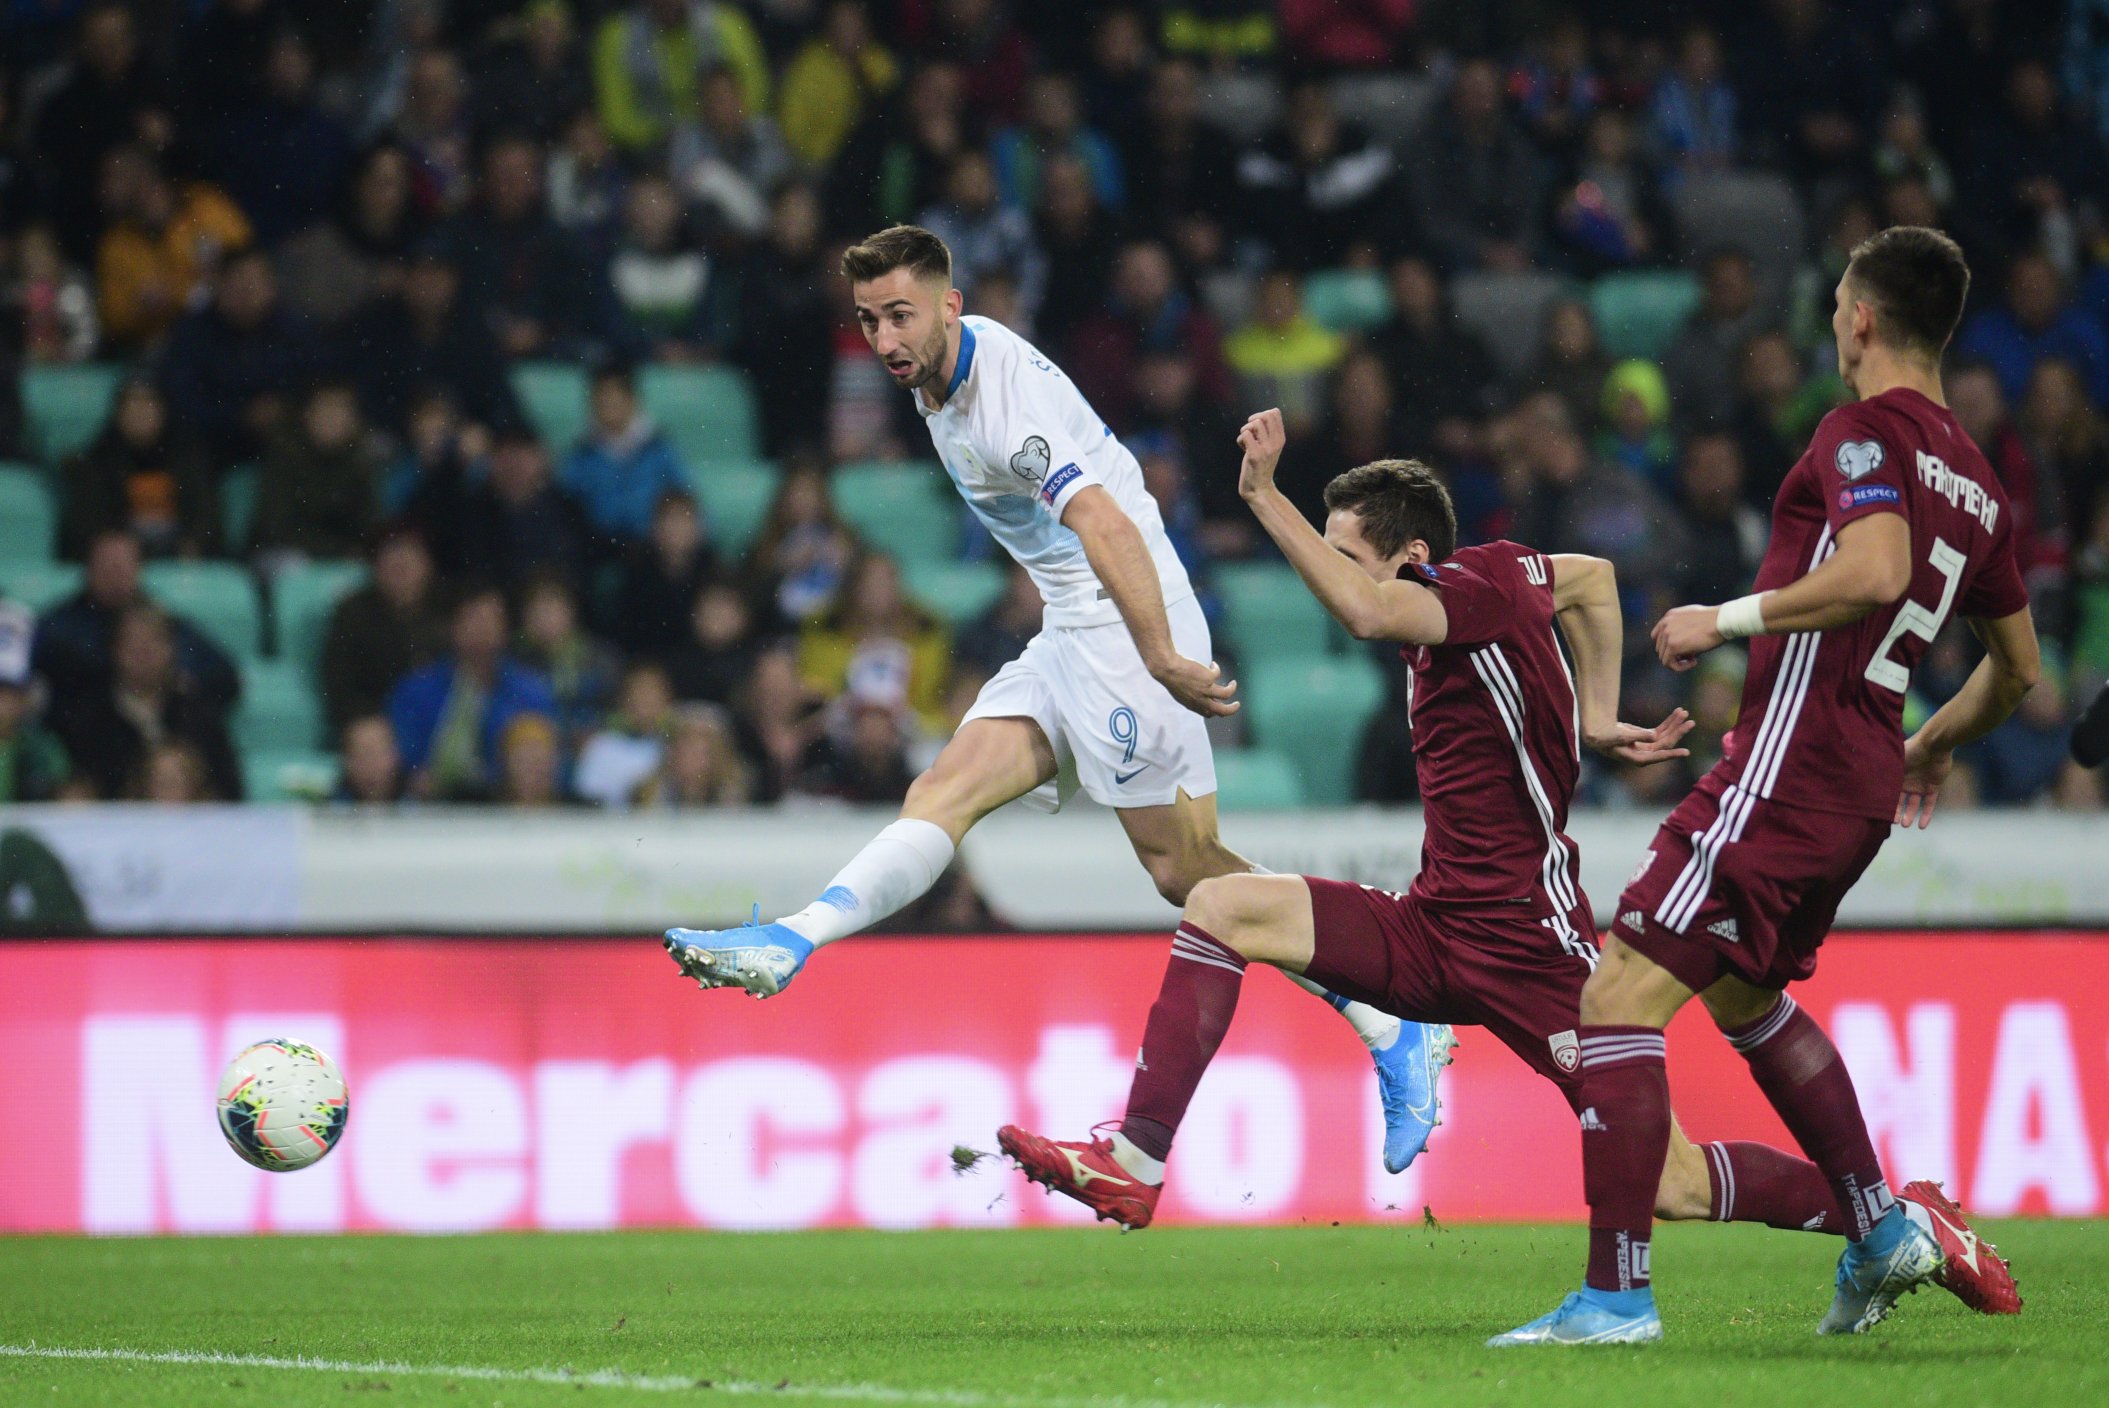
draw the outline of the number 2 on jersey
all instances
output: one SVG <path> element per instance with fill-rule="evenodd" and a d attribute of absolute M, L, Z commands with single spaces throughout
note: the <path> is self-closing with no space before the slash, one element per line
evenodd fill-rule
<path fill-rule="evenodd" d="M 1944 577 L 1939 606 L 1930 609 L 1916 602 L 1906 600 L 1863 674 L 1869 681 L 1900 693 L 1907 691 L 1911 669 L 1891 657 L 1892 650 L 1907 632 L 1920 637 L 1930 645 L 1952 608 L 1966 560 L 1963 554 L 1938 537 L 1929 552 L 1929 562 Z"/>

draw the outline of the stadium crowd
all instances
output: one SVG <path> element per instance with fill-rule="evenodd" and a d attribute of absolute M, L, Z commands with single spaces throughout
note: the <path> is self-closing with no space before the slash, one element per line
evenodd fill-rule
<path fill-rule="evenodd" d="M 921 423 L 862 344 L 833 261 L 841 245 L 890 222 L 921 222 L 949 241 L 968 308 L 1019 328 L 1063 365 L 1137 457 L 1239 670 L 1300 650 L 1383 674 L 1346 787 L 1365 801 L 1414 796 L 1399 666 L 1362 661 L 1316 626 L 1286 644 L 1238 607 L 1276 563 L 1235 496 L 1235 428 L 1249 410 L 1279 404 L 1291 421 L 1284 487 L 1312 509 L 1333 472 L 1377 456 L 1418 454 L 1449 476 L 1467 542 L 1502 536 L 1615 561 L 1629 612 L 1628 717 L 1692 708 L 1701 768 L 1737 708 L 1739 652 L 1680 678 L 1653 665 L 1644 627 L 1668 605 L 1738 596 L 1758 563 L 1771 493 L 1842 390 L 1829 346 L 1830 289 L 1853 243 L 1890 222 L 1940 225 L 1964 243 L 1978 278 L 1947 380 L 1956 411 L 2005 481 L 2051 666 L 2015 722 L 1971 750 L 1964 798 L 2100 808 L 2103 780 L 2066 760 L 2069 714 L 2109 670 L 2109 0 L 1698 0 L 1688 5 L 1463 0 L 552 0 L 17 0 L 0 10 L 0 461 L 54 512 L 59 584 L 34 601 L 0 558 L 0 588 L 36 610 L 0 608 L 0 798 L 230 799 L 307 788 L 344 800 L 704 807 L 808 796 L 893 801 L 984 680 L 1037 630 L 1039 599 L 954 505 L 906 534 L 850 510 L 847 478 L 932 459 Z M 168 563 L 237 563 L 257 591 L 256 658 L 153 589 Z M 317 700 L 295 741 L 332 765 L 290 785 L 237 745 L 262 681 L 286 677 Z M 113 368 L 76 445 L 54 454 L 37 399 L 71 368 Z M 1951 626 L 1913 681 L 1915 713 L 1946 698 L 1973 663 L 1968 634 Z M 1591 775 L 1595 803 L 1664 806 L 1689 777 L 1669 768 Z M 751 444 L 697 438 L 736 392 L 752 402 Z M 537 387 L 583 385 L 580 414 L 553 418 Z M 300 635 L 319 567 L 337 585 Z M 1245 744 L 1266 713 L 1248 710 L 1219 741 Z M 731 489 L 763 485 L 742 523 Z"/>

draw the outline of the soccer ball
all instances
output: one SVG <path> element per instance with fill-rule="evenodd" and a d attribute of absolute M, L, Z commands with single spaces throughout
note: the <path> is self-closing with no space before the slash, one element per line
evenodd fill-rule
<path fill-rule="evenodd" d="M 331 1151 L 343 1134 L 350 1105 L 343 1075 L 324 1053 L 303 1043 L 274 1039 L 251 1045 L 234 1058 L 220 1081 L 217 1104 L 220 1127 L 234 1153 L 255 1167 L 272 1172 L 291 1172 L 313 1165 Z"/>

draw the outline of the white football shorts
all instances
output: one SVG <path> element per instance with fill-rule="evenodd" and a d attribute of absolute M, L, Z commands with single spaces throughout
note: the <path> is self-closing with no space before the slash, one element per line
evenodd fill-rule
<path fill-rule="evenodd" d="M 1147 671 L 1124 622 L 1084 627 L 1045 627 L 984 686 L 962 723 L 979 718 L 1025 717 L 1034 720 L 1054 746 L 1059 775 L 1021 799 L 1036 810 L 1055 812 L 1080 785 L 1093 800 L 1114 808 L 1170 805 L 1182 789 L 1193 798 L 1215 793 L 1217 784 L 1205 719 L 1180 705 Z M 1185 657 L 1205 662 L 1213 659 L 1209 627 L 1197 600 L 1190 596 L 1167 607 L 1174 646 Z"/>

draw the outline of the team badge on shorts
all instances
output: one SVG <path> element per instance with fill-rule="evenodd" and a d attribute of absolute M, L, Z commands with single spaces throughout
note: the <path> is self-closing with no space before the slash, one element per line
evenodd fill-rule
<path fill-rule="evenodd" d="M 1577 1033 L 1571 1029 L 1552 1034 L 1548 1039 L 1552 1058 L 1561 1071 L 1572 1072 L 1578 1068 L 1580 1061 L 1580 1051 Z"/>
<path fill-rule="evenodd" d="M 1880 468 L 1885 458 L 1884 450 L 1878 442 L 1871 440 L 1842 442 L 1836 451 L 1835 462 L 1837 469 L 1848 482 L 1858 481 Z"/>

